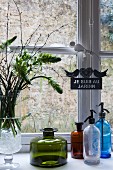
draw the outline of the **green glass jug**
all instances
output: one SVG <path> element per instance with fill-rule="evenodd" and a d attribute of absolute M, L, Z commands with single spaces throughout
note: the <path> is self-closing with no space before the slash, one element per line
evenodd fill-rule
<path fill-rule="evenodd" d="M 54 134 L 57 130 L 56 128 L 45 128 L 40 130 L 43 131 L 43 137 L 37 137 L 33 139 L 30 143 L 30 164 L 37 166 L 44 167 L 54 167 L 63 165 L 67 163 L 67 142 L 64 138 L 60 137 L 55 137 Z"/>

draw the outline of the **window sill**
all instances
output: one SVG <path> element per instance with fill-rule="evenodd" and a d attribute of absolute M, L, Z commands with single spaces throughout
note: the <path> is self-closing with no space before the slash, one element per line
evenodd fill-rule
<path fill-rule="evenodd" d="M 95 166 L 89 166 L 85 164 L 84 164 L 83 160 L 75 159 L 71 158 L 71 154 L 69 152 L 68 155 L 68 162 L 67 164 L 56 168 L 52 168 L 52 169 L 57 170 L 72 170 L 76 168 L 76 169 L 85 170 L 89 170 L 94 169 L 98 170 L 103 169 L 101 170 L 111 169 L 109 170 L 113 169 L 113 154 L 112 152 L 112 157 L 108 159 L 102 159 L 100 160 L 100 164 Z M 24 169 L 33 170 L 40 170 L 44 169 L 42 170 L 51 169 L 49 168 L 43 168 L 37 167 L 30 165 L 30 157 L 29 153 L 17 153 L 19 154 L 14 154 L 14 162 L 18 162 L 20 164 L 20 168 L 19 166 L 18 170 L 26 170 Z M 3 163 L 4 159 L 3 161 L 3 155 L 0 155 L 0 164 Z"/>

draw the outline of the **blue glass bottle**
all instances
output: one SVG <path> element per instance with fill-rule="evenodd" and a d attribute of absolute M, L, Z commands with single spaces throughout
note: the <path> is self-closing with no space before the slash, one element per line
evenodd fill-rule
<path fill-rule="evenodd" d="M 101 112 L 99 114 L 99 119 L 95 124 L 96 127 L 100 130 L 100 134 L 101 148 L 101 158 L 110 158 L 111 156 L 111 127 L 108 121 L 105 120 L 105 116 L 106 114 L 105 112 L 109 113 L 110 112 L 106 109 L 104 109 L 104 103 L 102 102 L 98 105 L 101 106 Z"/>

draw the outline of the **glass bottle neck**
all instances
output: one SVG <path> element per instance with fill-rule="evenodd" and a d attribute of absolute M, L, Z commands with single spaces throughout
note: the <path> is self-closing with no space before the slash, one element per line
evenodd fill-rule
<path fill-rule="evenodd" d="M 106 117 L 100 117 L 99 120 L 103 120 L 104 122 L 105 118 Z"/>
<path fill-rule="evenodd" d="M 54 136 L 54 132 L 43 132 L 43 137 L 46 138 L 53 138 Z"/>
<path fill-rule="evenodd" d="M 96 126 L 93 124 L 88 124 L 91 126 Z"/>

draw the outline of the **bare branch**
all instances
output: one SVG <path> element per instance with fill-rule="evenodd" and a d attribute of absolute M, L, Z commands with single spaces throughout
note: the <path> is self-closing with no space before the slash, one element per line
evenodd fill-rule
<path fill-rule="evenodd" d="M 10 5 L 8 1 L 8 6 L 7 15 L 7 19 L 6 30 L 7 28 L 6 33 L 6 38 L 8 42 L 9 32 L 9 11 Z M 7 55 L 8 49 L 8 47 L 6 45 L 5 52 L 5 61 L 4 59 L 6 66 L 7 64 L 7 70 L 8 68 L 8 62 L 6 61 L 8 61 L 7 57 L 8 53 Z M 8 69 L 7 71 L 9 71 Z"/>
<path fill-rule="evenodd" d="M 60 74 L 58 74 L 60 73 L 53 68 L 54 67 L 46 66 L 45 69 L 47 69 L 51 70 L 57 74 L 57 76 L 63 78 L 61 79 L 65 79 L 62 77 L 65 77 Z"/>
<path fill-rule="evenodd" d="M 34 47 L 32 51 L 33 54 L 34 52 L 34 51 L 36 48 L 36 46 L 41 36 L 41 34 L 40 34 L 37 40 L 34 45 Z"/>
<path fill-rule="evenodd" d="M 7 29 L 6 34 L 6 38 L 8 41 L 9 33 L 9 11 L 10 5 L 8 1 L 8 5 L 7 16 Z M 6 48 L 7 48 L 7 47 L 6 46 Z"/>
<path fill-rule="evenodd" d="M 30 43 L 32 38 L 37 31 L 41 25 L 39 25 L 30 36 L 27 40 L 25 44 L 25 46 L 29 45 L 29 43 Z"/>
<path fill-rule="evenodd" d="M 20 10 L 15 0 L 13 0 L 14 3 L 16 7 L 19 14 L 20 20 L 20 29 L 21 35 L 21 39 L 22 51 L 23 49 L 23 38 L 22 25 L 22 17 L 21 16 L 22 12 L 20 12 Z"/>
<path fill-rule="evenodd" d="M 46 44 L 50 36 L 54 33 L 58 31 L 62 28 L 68 25 L 69 24 L 64 24 L 66 25 L 63 25 L 57 29 L 52 31 L 52 32 L 48 34 L 46 39 L 43 45 L 35 51 L 35 52 L 32 56 L 32 57 L 36 55 L 37 52 L 41 52 L 41 50 Z"/>

